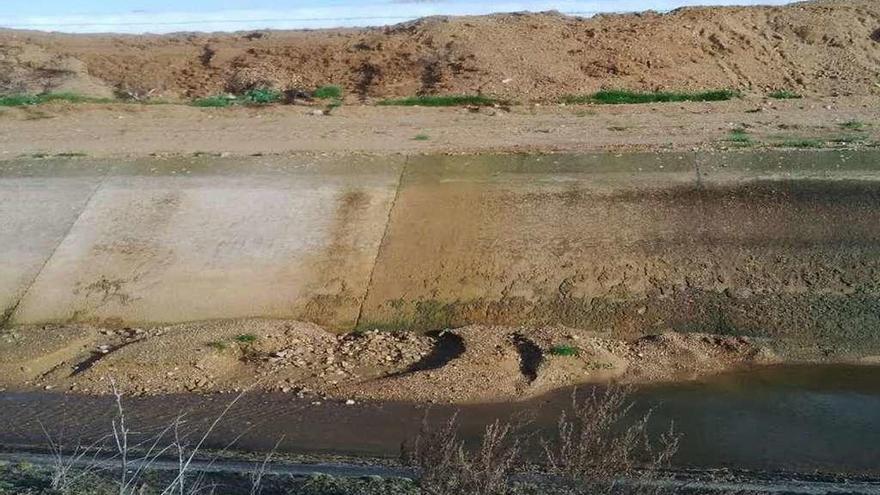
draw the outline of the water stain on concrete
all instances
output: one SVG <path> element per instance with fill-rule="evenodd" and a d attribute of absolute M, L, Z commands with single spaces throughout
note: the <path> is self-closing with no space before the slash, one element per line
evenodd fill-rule
<path fill-rule="evenodd" d="M 810 161 L 803 170 L 788 162 L 785 175 L 767 164 L 766 170 L 730 170 L 697 178 L 690 158 L 670 155 L 655 158 L 635 157 L 631 165 L 615 168 L 594 157 L 570 157 L 558 162 L 522 159 L 466 167 L 467 158 L 428 158 L 407 171 L 364 309 L 364 329 L 371 326 L 433 330 L 475 323 L 518 325 L 560 324 L 628 337 L 669 329 L 717 333 L 779 336 L 828 335 L 829 316 L 871 342 L 880 298 L 880 183 L 870 161 L 839 171 L 831 180 Z"/>

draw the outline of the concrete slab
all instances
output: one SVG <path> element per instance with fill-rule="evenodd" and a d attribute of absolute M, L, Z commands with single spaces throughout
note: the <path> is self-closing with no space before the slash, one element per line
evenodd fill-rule
<path fill-rule="evenodd" d="M 349 328 L 354 324 L 387 219 L 399 176 L 402 159 L 293 160 L 256 158 L 251 160 L 208 159 L 141 162 L 122 165 L 106 180 L 13 314 L 16 323 L 76 320 L 110 322 L 171 322 L 256 316 L 309 319 L 335 328 Z"/>
<path fill-rule="evenodd" d="M 628 337 L 670 330 L 761 335 L 843 335 L 829 326 L 875 336 L 880 308 L 880 173 L 869 158 L 843 166 L 836 152 L 802 161 L 758 153 L 714 162 L 713 169 L 697 174 L 697 156 L 671 154 L 520 157 L 426 157 L 407 166 L 358 326 L 441 330 L 473 323 L 516 325 L 560 324 Z"/>
<path fill-rule="evenodd" d="M 103 178 L 106 167 L 82 167 L 76 162 L 31 161 L 29 162 L 0 164 L 0 260 L 0 323 L 6 320 L 48 259 L 70 229 Z"/>

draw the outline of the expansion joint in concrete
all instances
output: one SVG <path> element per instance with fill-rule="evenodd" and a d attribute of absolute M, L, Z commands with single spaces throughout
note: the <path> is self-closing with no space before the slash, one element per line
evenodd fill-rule
<path fill-rule="evenodd" d="M 28 295 L 31 289 L 61 246 L 68 237 L 81 218 L 84 213 L 88 209 L 97 193 L 105 184 L 112 169 L 108 169 L 92 190 L 76 217 L 62 236 L 60 236 L 58 242 L 40 266 L 13 305 L 4 312 L 0 317 L 0 327 L 4 327 L 11 322 L 20 304 Z"/>
<path fill-rule="evenodd" d="M 376 267 L 386 243 L 393 213 L 399 197 L 402 186 L 404 176 L 408 167 L 410 158 L 407 155 L 402 166 L 398 177 L 394 195 L 390 204 L 383 233 L 381 239 L 371 266 L 370 273 L 363 297 L 360 302 L 357 316 L 353 330 L 360 328 L 365 304 L 369 297 L 370 291 L 373 285 L 373 281 Z"/>

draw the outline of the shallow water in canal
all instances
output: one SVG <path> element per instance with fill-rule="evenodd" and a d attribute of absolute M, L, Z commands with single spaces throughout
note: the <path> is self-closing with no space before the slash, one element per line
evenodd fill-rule
<path fill-rule="evenodd" d="M 676 463 L 682 467 L 713 468 L 717 467 L 802 472 L 823 471 L 880 473 L 880 367 L 833 365 L 787 365 L 732 372 L 694 381 L 645 387 L 635 394 L 638 412 L 653 408 L 652 427 L 659 431 L 672 421 L 683 436 Z M 255 393 L 243 396 L 228 412 L 208 441 L 209 447 L 222 447 L 239 434 L 236 450 L 270 450 L 283 435 L 280 450 L 287 452 L 395 456 L 402 440 L 416 433 L 427 406 L 401 403 L 360 403 L 349 407 L 338 401 L 314 402 L 281 394 Z M 0 442 L 7 445 L 38 445 L 44 442 L 40 424 L 67 440 L 94 437 L 108 432 L 114 411 L 110 398 L 43 393 L 7 393 L 0 394 L 2 417 Z M 430 407 L 430 419 L 439 421 L 458 410 L 464 436 L 475 437 L 484 425 L 494 420 L 528 415 L 534 418 L 531 427 L 551 436 L 558 413 L 570 403 L 571 390 L 563 390 L 526 402 Z M 209 423 L 235 398 L 227 395 L 201 396 L 184 395 L 125 399 L 130 423 L 143 432 L 167 423 L 185 410 L 191 426 Z"/>

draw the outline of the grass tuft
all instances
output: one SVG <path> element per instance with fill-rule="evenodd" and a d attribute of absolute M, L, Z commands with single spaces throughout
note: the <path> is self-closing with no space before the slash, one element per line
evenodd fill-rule
<path fill-rule="evenodd" d="M 446 95 L 442 96 L 419 96 L 397 99 L 389 99 L 381 101 L 377 104 L 385 106 L 416 106 L 437 107 L 460 106 L 470 105 L 479 106 L 491 106 L 499 103 L 494 99 L 480 95 Z"/>
<path fill-rule="evenodd" d="M 253 334 L 240 334 L 235 337 L 235 340 L 240 343 L 245 343 L 247 344 L 255 342 L 257 340 L 257 336 Z"/>
<path fill-rule="evenodd" d="M 280 101 L 283 95 L 279 91 L 268 89 L 254 89 L 247 91 L 244 95 L 244 99 L 246 103 L 260 105 L 271 104 Z"/>
<path fill-rule="evenodd" d="M 851 120 L 840 124 L 840 128 L 848 130 L 859 131 L 864 130 L 864 128 L 868 126 L 863 122 L 856 120 Z"/>
<path fill-rule="evenodd" d="M 800 94 L 786 90 L 780 90 L 769 93 L 768 97 L 775 99 L 799 99 L 803 97 Z"/>
<path fill-rule="evenodd" d="M 725 101 L 739 96 L 738 92 L 727 90 L 716 90 L 700 92 L 642 92 L 623 90 L 607 90 L 588 95 L 569 95 L 562 97 L 561 102 L 568 104 L 584 104 L 588 103 L 605 104 L 641 104 L 648 103 L 671 102 L 700 101 L 704 102 L 713 101 Z"/>
<path fill-rule="evenodd" d="M 430 139 L 430 138 L 428 135 L 424 134 L 419 134 L 415 136 L 414 136 L 413 140 L 420 141 L 426 141 Z"/>
<path fill-rule="evenodd" d="M 753 143 L 752 139 L 745 129 L 738 128 L 732 130 L 728 138 L 728 141 L 739 145 L 745 146 L 752 145 Z"/>
<path fill-rule="evenodd" d="M 549 351 L 550 355 L 557 356 L 571 357 L 579 355 L 579 351 L 576 347 L 569 345 L 557 345 L 552 347 Z"/>
<path fill-rule="evenodd" d="M 193 106 L 205 108 L 223 108 L 231 106 L 235 100 L 225 95 L 218 95 L 194 100 L 192 103 Z"/>
<path fill-rule="evenodd" d="M 319 99 L 341 99 L 343 92 L 341 87 L 336 85 L 326 85 L 316 89 L 313 94 L 313 97 Z"/>

